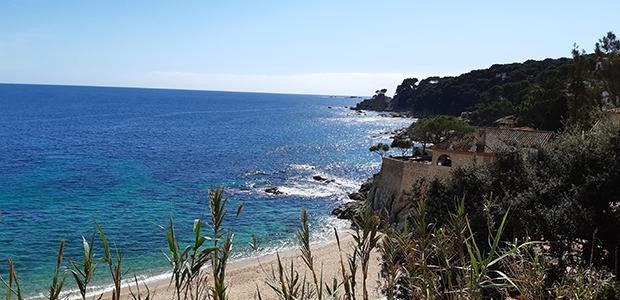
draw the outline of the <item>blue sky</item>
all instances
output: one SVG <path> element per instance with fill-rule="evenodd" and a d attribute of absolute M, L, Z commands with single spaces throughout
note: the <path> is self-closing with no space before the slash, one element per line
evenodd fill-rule
<path fill-rule="evenodd" d="M 388 88 L 391 93 L 403 78 L 436 75 L 454 75 L 495 64 L 569 55 L 573 42 L 590 51 L 597 39 L 611 29 L 620 35 L 620 1 L 514 1 L 508 4 L 503 1 L 364 1 L 332 0 L 244 1 L 228 0 L 174 1 L 4 0 L 0 0 L 0 82 L 156 87 L 222 90 L 366 95 L 379 88 Z"/>

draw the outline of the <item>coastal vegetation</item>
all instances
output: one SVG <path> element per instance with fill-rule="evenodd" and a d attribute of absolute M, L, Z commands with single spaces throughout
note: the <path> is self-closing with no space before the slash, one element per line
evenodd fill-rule
<path fill-rule="evenodd" d="M 541 61 L 529 60 L 522 63 L 496 64 L 486 69 L 476 70 L 457 76 L 439 77 L 435 76 L 420 80 L 416 78 L 407 78 L 397 87 L 393 98 L 381 98 L 375 97 L 359 104 L 356 109 L 407 111 L 422 117 L 440 115 L 462 116 L 474 125 L 483 126 L 492 125 L 495 120 L 510 115 L 514 115 L 519 125 L 546 130 L 559 130 L 567 124 L 592 121 L 588 114 L 591 110 L 620 104 L 620 43 L 614 32 L 609 32 L 595 44 L 593 53 L 586 53 L 575 45 L 571 52 L 572 58 L 545 59 Z"/>
<path fill-rule="evenodd" d="M 551 142 L 533 148 L 514 145 L 494 153 L 495 159 L 490 163 L 465 165 L 454 169 L 445 176 L 421 176 L 408 191 L 405 203 L 392 203 L 397 199 L 385 200 L 398 209 L 406 209 L 408 213 L 398 213 L 406 219 L 385 221 L 398 223 L 399 227 L 387 229 L 382 251 L 383 262 L 384 293 L 389 298 L 493 299 L 511 297 L 522 299 L 620 299 L 620 287 L 618 283 L 620 234 L 616 231 L 620 226 L 619 194 L 620 170 L 620 126 L 609 118 L 606 111 L 619 106 L 620 42 L 610 31 L 596 43 L 594 53 L 589 54 L 575 46 L 571 59 L 529 61 L 522 64 L 496 65 L 486 70 L 475 71 L 456 77 L 432 77 L 420 82 L 416 79 L 406 79 L 398 88 L 388 110 L 406 110 L 422 116 L 432 116 L 411 125 L 407 131 L 409 140 L 437 144 L 447 139 L 463 136 L 478 126 L 504 125 L 508 127 L 529 126 L 524 131 L 531 131 L 535 128 L 555 131 L 555 138 Z M 487 286 L 472 285 L 471 274 L 458 274 L 450 270 L 479 270 L 485 266 L 476 258 L 485 257 L 476 253 L 496 254 L 492 268 L 486 268 Z M 413 246 L 397 251 L 404 243 L 409 238 Z M 503 252 L 499 253 L 494 242 L 499 239 Z M 454 226 L 460 224 L 460 215 L 464 216 L 466 226 Z M 474 247 L 475 240 L 489 241 Z M 410 289 L 405 288 L 408 282 L 415 282 Z M 399 141 L 404 137 L 398 135 L 393 142 Z M 458 258 L 474 258 L 469 262 Z M 482 132 L 481 143 L 487 137 Z M 377 213 L 382 214 L 381 208 L 375 208 Z"/>
<path fill-rule="evenodd" d="M 369 151 L 377 153 L 382 157 L 390 150 L 390 146 L 386 144 L 382 143 L 377 143 L 369 148 Z"/>
<path fill-rule="evenodd" d="M 401 151 L 401 155 L 404 156 L 407 154 L 407 153 L 412 147 L 413 146 L 411 141 L 407 139 L 394 139 L 390 146 L 392 148 L 397 148 Z"/>
<path fill-rule="evenodd" d="M 556 277 L 566 276 L 567 267 L 573 262 L 606 268 L 617 274 L 619 259 L 618 255 L 620 218 L 617 196 L 620 192 L 620 126 L 604 122 L 585 133 L 581 128 L 568 128 L 549 144 L 534 152 L 525 152 L 520 149 L 500 153 L 494 163 L 488 165 L 476 164 L 456 169 L 448 177 L 429 180 L 422 179 L 414 189 L 413 199 L 424 198 L 428 204 L 429 221 L 440 225 L 449 223 L 450 219 L 445 214 L 445 210 L 453 206 L 455 195 L 467 197 L 465 208 L 475 232 L 485 229 L 488 215 L 500 215 L 510 210 L 511 217 L 506 225 L 506 235 L 510 238 L 527 238 L 549 242 L 548 255 L 556 259 L 556 264 L 549 276 Z"/>
<path fill-rule="evenodd" d="M 440 115 L 438 116 L 420 120 L 412 124 L 407 130 L 408 137 L 413 140 L 423 144 L 423 153 L 425 153 L 426 146 L 428 143 L 437 144 L 448 138 L 465 134 L 474 130 L 474 127 L 470 125 L 466 122 L 458 118 L 451 116 Z"/>

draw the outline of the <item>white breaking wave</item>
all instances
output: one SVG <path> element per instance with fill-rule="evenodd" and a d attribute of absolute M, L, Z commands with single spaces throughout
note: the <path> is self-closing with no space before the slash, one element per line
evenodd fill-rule
<path fill-rule="evenodd" d="M 416 118 L 396 117 L 391 117 L 381 116 L 380 113 L 367 111 L 363 114 L 359 114 L 352 112 L 339 114 L 338 116 L 326 118 L 325 120 L 334 122 L 333 121 L 341 123 L 366 123 L 381 124 L 385 126 L 399 128 L 406 127 L 410 125 L 417 120 Z"/>
<path fill-rule="evenodd" d="M 308 198 L 316 198 L 335 197 L 339 199 L 346 198 L 346 194 L 353 192 L 359 187 L 360 183 L 358 181 L 340 177 L 338 177 L 322 172 L 317 171 L 302 177 L 295 177 L 288 180 L 285 186 L 278 186 L 278 190 L 282 192 L 286 195 Z M 319 181 L 312 178 L 312 177 L 317 175 L 327 180 L 325 181 Z"/>
<path fill-rule="evenodd" d="M 315 166 L 308 164 L 291 164 L 288 166 L 292 169 L 299 170 L 312 170 L 316 168 Z"/>

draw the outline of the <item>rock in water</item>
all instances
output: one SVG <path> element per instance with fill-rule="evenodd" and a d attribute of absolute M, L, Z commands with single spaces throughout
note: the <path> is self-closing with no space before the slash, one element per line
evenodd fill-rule
<path fill-rule="evenodd" d="M 331 211 L 332 215 L 335 215 L 337 218 L 342 219 L 346 219 L 351 220 L 357 215 L 359 211 L 364 205 L 364 203 L 359 201 L 351 201 L 353 202 L 348 202 L 340 204 L 340 205 Z"/>
<path fill-rule="evenodd" d="M 312 177 L 314 180 L 319 181 L 326 181 L 327 179 L 319 175 L 316 175 Z"/>
<path fill-rule="evenodd" d="M 354 109 L 359 110 L 385 111 L 392 110 L 392 98 L 385 95 L 386 90 L 378 90 L 372 98 L 364 100 L 357 104 Z"/>
<path fill-rule="evenodd" d="M 265 192 L 268 193 L 276 195 L 284 194 L 283 192 L 278 189 L 278 187 L 273 187 L 265 189 Z"/>
<path fill-rule="evenodd" d="M 332 182 L 336 182 L 334 181 L 336 180 L 332 179 L 325 178 L 319 175 L 316 175 L 312 177 L 315 180 L 321 182 L 329 183 Z"/>

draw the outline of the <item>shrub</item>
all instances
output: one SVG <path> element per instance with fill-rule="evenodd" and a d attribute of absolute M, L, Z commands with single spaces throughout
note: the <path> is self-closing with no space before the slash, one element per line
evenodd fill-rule
<path fill-rule="evenodd" d="M 424 197 L 428 198 L 429 221 L 440 225 L 447 224 L 449 219 L 444 212 L 454 203 L 454 197 L 466 196 L 465 210 L 469 217 L 474 232 L 484 232 L 486 214 L 500 216 L 510 209 L 511 217 L 507 225 L 505 235 L 510 238 L 520 238 L 528 236 L 535 240 L 549 241 L 551 254 L 560 261 L 548 275 L 558 278 L 562 277 L 567 265 L 576 262 L 614 269 L 618 262 L 617 256 L 613 254 L 620 245 L 620 206 L 620 184 L 620 126 L 602 123 L 587 133 L 577 128 L 567 129 L 548 145 L 536 151 L 517 150 L 512 152 L 498 154 L 495 163 L 488 165 L 473 165 L 456 169 L 447 178 L 419 181 L 414 188 L 413 198 Z M 582 250 L 571 252 L 576 247 Z M 488 202 L 492 195 L 493 203 Z"/>

